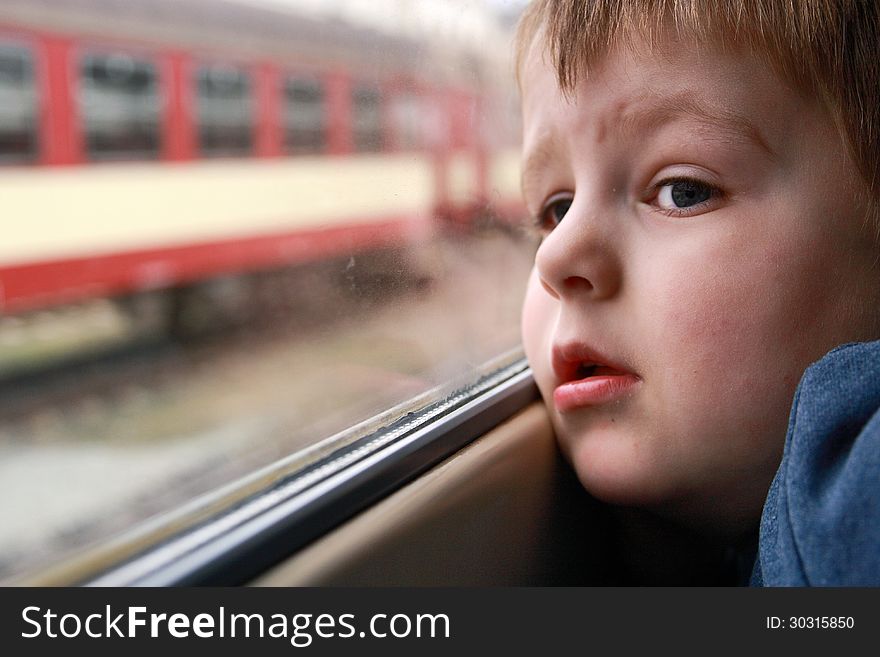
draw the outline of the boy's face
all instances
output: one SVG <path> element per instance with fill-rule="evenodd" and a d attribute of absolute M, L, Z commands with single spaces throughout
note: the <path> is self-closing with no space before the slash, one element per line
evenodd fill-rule
<path fill-rule="evenodd" d="M 524 69 L 524 193 L 530 212 L 541 219 L 546 235 L 538 251 L 524 306 L 522 327 L 525 349 L 563 448 L 588 491 L 611 503 L 645 506 L 707 529 L 737 533 L 755 523 L 781 454 L 793 392 L 806 366 L 839 343 L 879 337 L 873 314 L 880 295 L 873 243 L 864 222 L 866 206 L 856 172 L 828 118 L 756 60 L 681 43 L 668 43 L 661 51 L 614 51 L 564 100 L 553 71 L 534 49 Z"/>

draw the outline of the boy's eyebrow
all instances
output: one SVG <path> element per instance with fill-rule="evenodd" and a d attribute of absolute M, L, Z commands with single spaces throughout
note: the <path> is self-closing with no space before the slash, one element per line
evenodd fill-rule
<path fill-rule="evenodd" d="M 546 167 L 548 162 L 559 155 L 562 145 L 556 134 L 548 131 L 541 135 L 536 144 L 529 152 L 523 164 L 521 176 L 521 187 L 524 199 L 528 199 L 531 186 L 536 183 L 536 179 L 540 171 Z"/>
<path fill-rule="evenodd" d="M 737 132 L 742 134 L 772 158 L 776 159 L 777 155 L 769 145 L 755 124 L 746 116 L 729 110 L 713 108 L 697 101 L 692 94 L 682 94 L 673 96 L 653 97 L 645 97 L 651 104 L 639 103 L 632 109 L 622 111 L 615 118 L 615 131 L 622 135 L 630 137 L 640 132 L 653 131 L 680 116 L 690 117 L 704 123 L 716 126 L 724 130 Z M 562 146 L 555 132 L 546 131 L 537 141 L 524 160 L 521 177 L 521 186 L 525 199 L 529 198 L 529 190 L 536 180 L 539 173 L 553 157 L 557 157 Z"/>
<path fill-rule="evenodd" d="M 638 104 L 634 109 L 622 112 L 619 116 L 618 131 L 625 135 L 631 135 L 635 133 L 655 130 L 679 116 L 691 117 L 701 122 L 713 125 L 725 130 L 732 130 L 742 134 L 770 156 L 776 159 L 776 154 L 769 145 L 755 124 L 745 115 L 723 108 L 717 108 L 702 103 L 691 93 L 681 93 L 675 95 L 655 97 L 647 96 L 643 99 L 652 104 Z"/>

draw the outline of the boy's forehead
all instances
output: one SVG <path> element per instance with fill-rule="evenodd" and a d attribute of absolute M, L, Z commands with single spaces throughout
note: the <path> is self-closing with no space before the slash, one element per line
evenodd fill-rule
<path fill-rule="evenodd" d="M 611 53 L 566 95 L 561 91 L 555 72 L 534 48 L 523 68 L 524 157 L 524 183 L 546 158 L 546 152 L 563 143 L 571 136 L 589 136 L 594 143 L 601 143 L 609 139 L 630 140 L 659 129 L 666 123 L 684 119 L 698 129 L 710 130 L 725 139 L 747 141 L 770 156 L 775 156 L 772 137 L 779 127 L 772 112 L 767 112 L 767 105 L 783 107 L 792 112 L 791 94 L 786 94 L 773 75 L 752 61 L 718 59 L 708 71 L 693 67 L 698 62 L 707 63 L 706 49 L 693 49 L 678 56 L 666 56 L 660 61 L 636 50 Z"/>
<path fill-rule="evenodd" d="M 557 113 L 550 108 L 543 114 L 540 109 L 525 113 L 525 151 L 539 154 L 562 143 L 562 136 L 568 130 L 591 132 L 599 145 L 608 139 L 632 139 L 640 134 L 657 130 L 665 124 L 681 119 L 718 131 L 718 133 L 744 137 L 771 156 L 776 155 L 761 130 L 750 115 L 727 105 L 713 103 L 711 98 L 704 98 L 687 91 L 663 94 L 647 92 L 639 94 L 622 95 L 595 112 L 580 112 L 578 103 L 566 100 L 560 102 L 570 106 Z"/>

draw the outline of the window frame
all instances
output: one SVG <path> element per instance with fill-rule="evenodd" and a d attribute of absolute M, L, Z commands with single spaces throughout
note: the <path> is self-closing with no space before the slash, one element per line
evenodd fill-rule
<path fill-rule="evenodd" d="M 225 158 L 246 159 L 255 159 L 258 155 L 258 136 L 260 119 L 258 91 L 259 79 L 258 65 L 254 62 L 238 60 L 221 54 L 213 55 L 195 54 L 192 59 L 192 65 L 189 74 L 189 86 L 192 99 L 192 109 L 191 118 L 195 140 L 195 158 L 201 160 L 212 160 Z M 248 83 L 246 99 L 249 106 L 248 145 L 242 148 L 234 148 L 206 149 L 204 141 L 202 115 L 202 100 L 200 86 L 202 70 L 214 67 L 223 67 L 236 70 L 243 74 Z"/>
<path fill-rule="evenodd" d="M 427 145 L 424 113 L 426 108 L 424 100 L 426 96 L 425 90 L 420 90 L 414 84 L 405 86 L 393 87 L 388 91 L 386 111 L 387 116 L 386 141 L 390 141 L 393 150 L 399 152 L 422 152 L 427 150 Z"/>
<path fill-rule="evenodd" d="M 169 100 L 167 96 L 168 86 L 164 78 L 166 74 L 164 58 L 161 53 L 114 43 L 87 40 L 78 43 L 71 57 L 71 89 L 74 94 L 75 113 L 78 123 L 78 133 L 81 137 L 82 157 L 85 163 L 93 163 L 128 161 L 156 161 L 163 158 L 166 137 L 164 128 Z M 111 56 L 116 54 L 123 54 L 139 62 L 148 62 L 151 66 L 154 76 L 155 106 L 155 123 L 153 127 L 155 138 L 155 147 L 150 150 L 116 150 L 108 152 L 95 151 L 90 144 L 90 133 L 85 101 L 84 66 L 87 57 Z"/>
<path fill-rule="evenodd" d="M 420 398 L 421 407 L 411 411 L 413 401 L 386 414 L 365 424 L 373 429 L 343 447 L 294 472 L 274 477 L 267 472 L 255 473 L 264 483 L 258 491 L 118 564 L 73 582 L 78 585 L 99 586 L 211 586 L 244 584 L 351 517 L 405 485 L 539 398 L 537 387 L 520 349 L 511 360 L 486 372 L 476 382 L 441 395 L 436 390 Z M 357 432 L 364 424 L 345 433 Z"/>
<path fill-rule="evenodd" d="M 0 154 L 0 166 L 23 166 L 37 164 L 41 157 L 41 128 L 43 107 L 42 76 L 42 55 L 38 43 L 24 35 L 0 31 L 0 45 L 24 51 L 29 56 L 32 96 L 31 103 L 30 150 L 26 153 L 20 153 L 9 156 Z"/>
<path fill-rule="evenodd" d="M 297 156 L 304 155 L 323 156 L 328 154 L 330 143 L 330 106 L 329 87 L 326 75 L 316 71 L 299 70 L 290 68 L 281 68 L 278 80 L 278 87 L 277 91 L 281 106 L 281 145 L 283 153 L 287 156 Z M 320 92 L 320 107 L 321 119 L 319 128 L 321 132 L 320 144 L 315 148 L 306 148 L 291 141 L 291 134 L 294 130 L 288 118 L 292 112 L 295 116 L 297 104 L 288 97 L 288 85 L 292 82 L 305 82 L 313 84 Z"/>
<path fill-rule="evenodd" d="M 386 110 L 388 102 L 388 91 L 381 81 L 355 77 L 351 81 L 349 92 L 350 100 L 350 124 L 352 152 L 358 155 L 366 155 L 383 153 L 389 150 L 388 122 L 386 115 Z M 360 129 L 358 122 L 358 96 L 363 94 L 368 91 L 372 96 L 375 103 L 375 124 L 369 131 Z M 378 137 L 378 143 L 372 145 L 372 140 Z"/>

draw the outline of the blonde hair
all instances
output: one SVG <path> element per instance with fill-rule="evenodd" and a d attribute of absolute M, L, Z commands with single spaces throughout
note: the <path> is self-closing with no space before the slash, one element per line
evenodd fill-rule
<path fill-rule="evenodd" d="M 836 126 L 866 184 L 872 205 L 871 216 L 877 230 L 880 204 L 880 24 L 880 0 L 533 0 L 521 19 L 517 36 L 517 71 L 521 71 L 525 59 L 535 45 L 550 58 L 562 90 L 569 93 L 614 46 L 636 32 L 651 45 L 671 26 L 677 36 L 732 49 L 742 48 L 766 59 L 783 80 L 822 103 Z"/>

